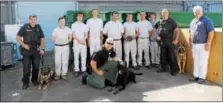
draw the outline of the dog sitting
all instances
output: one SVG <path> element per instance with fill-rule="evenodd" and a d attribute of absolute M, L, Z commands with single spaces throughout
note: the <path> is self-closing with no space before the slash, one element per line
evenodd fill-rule
<path fill-rule="evenodd" d="M 50 86 L 54 76 L 54 73 L 52 69 L 51 69 L 49 65 L 43 65 L 40 69 L 39 79 L 39 83 L 38 90 L 44 89 L 44 90 L 48 88 Z"/>
<path fill-rule="evenodd" d="M 185 71 L 186 60 L 186 56 L 185 43 L 183 44 L 179 44 L 179 46 L 177 50 L 177 60 L 179 68 L 179 73 L 184 73 Z"/>
<path fill-rule="evenodd" d="M 110 88 L 109 92 L 113 92 L 113 94 L 116 94 L 124 90 L 125 90 L 125 89 L 128 83 L 129 84 L 131 82 L 136 83 L 136 79 L 135 81 L 136 75 L 142 75 L 142 73 L 134 73 L 133 71 L 129 70 L 128 69 L 124 63 L 125 62 L 119 62 L 118 67 L 118 73 L 115 86 L 111 89 Z"/>

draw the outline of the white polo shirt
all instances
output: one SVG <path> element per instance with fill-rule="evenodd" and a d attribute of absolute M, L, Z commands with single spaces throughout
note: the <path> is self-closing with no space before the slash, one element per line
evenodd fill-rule
<path fill-rule="evenodd" d="M 95 18 L 90 18 L 89 20 L 88 18 L 86 25 L 88 26 L 89 30 L 90 34 L 89 32 L 89 37 L 92 38 L 100 38 L 101 31 L 103 31 L 103 23 L 102 19 L 98 18 L 94 19 Z"/>
<path fill-rule="evenodd" d="M 105 33 L 109 36 L 107 37 L 112 37 L 114 39 L 121 39 L 122 33 L 124 33 L 124 29 L 122 24 L 120 23 L 122 22 L 116 21 L 117 22 L 111 21 L 110 21 L 107 23 L 106 24 L 103 30 L 103 33 Z"/>
<path fill-rule="evenodd" d="M 126 36 L 132 36 L 136 34 L 137 24 L 138 23 L 136 23 L 132 21 L 133 22 L 125 22 L 124 24 L 124 28 Z"/>
<path fill-rule="evenodd" d="M 147 20 L 143 21 L 139 21 L 138 23 L 139 33 L 139 37 L 149 37 L 149 30 L 150 32 L 153 28 L 151 23 Z"/>
<path fill-rule="evenodd" d="M 69 37 L 68 39 L 69 35 L 72 35 L 72 33 L 71 29 L 67 27 L 63 28 L 58 27 L 54 29 L 52 33 L 52 36 L 56 36 L 55 44 L 65 44 L 69 43 Z"/>
<path fill-rule="evenodd" d="M 76 37 L 82 40 L 83 38 L 84 40 L 84 34 L 88 32 L 88 28 L 86 24 L 82 23 L 80 23 L 76 22 L 72 24 L 71 27 L 72 32 L 74 33 Z"/>

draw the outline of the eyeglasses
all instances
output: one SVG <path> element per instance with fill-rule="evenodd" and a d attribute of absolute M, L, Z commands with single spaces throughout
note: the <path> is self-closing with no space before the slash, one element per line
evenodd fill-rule
<path fill-rule="evenodd" d="M 107 42 L 108 45 L 113 45 L 113 43 L 111 43 Z"/>

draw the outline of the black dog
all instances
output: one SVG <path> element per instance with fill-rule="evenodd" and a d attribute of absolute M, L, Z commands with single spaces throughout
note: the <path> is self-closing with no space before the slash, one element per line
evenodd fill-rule
<path fill-rule="evenodd" d="M 109 92 L 113 92 L 113 94 L 116 94 L 124 90 L 125 90 L 125 89 L 128 83 L 129 84 L 131 82 L 136 83 L 136 75 L 142 75 L 142 73 L 135 73 L 127 68 L 126 67 L 124 62 L 119 62 L 118 67 L 118 74 L 115 86 L 111 89 L 110 88 Z"/>

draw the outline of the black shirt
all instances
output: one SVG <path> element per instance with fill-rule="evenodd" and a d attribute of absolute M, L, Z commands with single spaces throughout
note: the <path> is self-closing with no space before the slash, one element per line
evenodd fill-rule
<path fill-rule="evenodd" d="M 107 61 L 110 55 L 111 58 L 114 58 L 116 55 L 115 51 L 112 49 L 109 51 L 108 51 L 103 47 L 102 49 L 97 52 L 93 54 L 92 59 L 92 60 L 96 61 L 97 65 L 97 68 L 99 68 L 104 65 Z"/>
<path fill-rule="evenodd" d="M 42 29 L 39 24 L 37 24 L 33 27 L 29 24 L 24 24 L 26 25 L 22 26 L 18 32 L 18 35 L 21 37 L 23 37 L 24 43 L 31 45 L 40 45 L 40 39 L 43 38 L 44 38 L 44 34 L 42 30 Z"/>
<path fill-rule="evenodd" d="M 160 35 L 162 41 L 171 41 L 172 43 L 173 39 L 174 30 L 178 27 L 175 21 L 174 19 L 173 21 L 173 19 L 169 17 L 167 20 L 162 20 L 160 24 L 160 21 L 156 23 L 154 27 L 156 28 L 156 29 L 160 27 L 161 28 Z"/>

